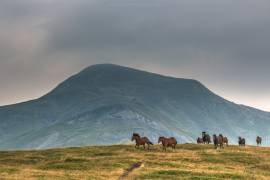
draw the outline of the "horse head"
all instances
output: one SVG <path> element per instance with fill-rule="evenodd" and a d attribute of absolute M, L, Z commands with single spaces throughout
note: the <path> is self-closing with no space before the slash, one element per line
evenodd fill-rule
<path fill-rule="evenodd" d="M 140 138 L 140 135 L 137 133 L 133 133 L 131 141 L 132 140 L 133 141 L 137 139 L 138 138 Z"/>
<path fill-rule="evenodd" d="M 160 138 L 159 136 L 158 143 L 159 143 L 163 141 L 164 137 L 162 135 Z"/>

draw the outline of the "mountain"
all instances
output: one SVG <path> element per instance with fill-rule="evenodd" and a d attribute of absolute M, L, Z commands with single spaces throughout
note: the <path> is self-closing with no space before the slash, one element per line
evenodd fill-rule
<path fill-rule="evenodd" d="M 231 143 L 237 143 L 237 136 L 246 137 L 247 143 L 254 144 L 256 136 L 260 135 L 265 139 L 269 139 L 270 125 L 270 113 L 230 102 L 216 95 L 199 82 L 195 80 L 168 77 L 116 65 L 108 64 L 101 64 L 88 67 L 78 74 L 71 77 L 56 87 L 53 91 L 38 99 L 23 103 L 0 107 L 0 149 L 37 149 L 57 147 L 130 143 L 131 133 L 136 132 L 149 137 L 155 144 L 159 135 L 176 137 L 179 143 L 195 142 L 196 137 L 200 136 L 202 130 L 211 133 L 221 133 L 227 136 Z"/>

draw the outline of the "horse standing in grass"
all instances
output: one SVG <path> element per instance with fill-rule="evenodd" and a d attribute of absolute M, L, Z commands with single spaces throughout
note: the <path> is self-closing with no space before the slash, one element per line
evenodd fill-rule
<path fill-rule="evenodd" d="M 245 138 L 239 137 L 238 136 L 238 140 L 239 146 L 245 146 Z"/>
<path fill-rule="evenodd" d="M 205 132 L 202 132 L 202 137 L 204 145 L 205 144 L 210 144 L 211 143 L 211 139 L 210 135 Z"/>
<path fill-rule="evenodd" d="M 145 146 L 147 143 L 148 147 L 149 150 L 149 146 L 154 144 L 146 137 L 142 137 L 142 139 L 139 134 L 135 133 L 134 132 L 131 140 L 134 141 L 134 139 L 136 143 L 135 148 L 140 148 L 138 147 L 142 145 L 144 148 L 145 150 Z"/>
<path fill-rule="evenodd" d="M 262 144 L 262 138 L 259 136 L 258 135 L 256 139 L 257 145 L 258 146 Z"/>
<path fill-rule="evenodd" d="M 163 150 L 167 151 L 166 150 L 167 147 L 172 147 L 172 149 L 175 149 L 177 144 L 177 142 L 175 138 L 173 137 L 168 138 L 164 137 L 159 137 L 158 142 L 159 144 L 161 141 L 163 148 Z"/>
<path fill-rule="evenodd" d="M 223 143 L 223 138 L 222 134 L 218 134 L 220 135 L 218 137 L 215 133 L 213 136 L 213 140 L 215 148 L 217 149 L 219 147 L 221 149 L 223 149 L 224 148 Z"/>
<path fill-rule="evenodd" d="M 202 138 L 198 137 L 197 140 L 197 144 L 203 144 L 204 143 Z"/>
<path fill-rule="evenodd" d="M 223 145 L 224 143 L 227 147 L 228 145 L 228 138 L 227 137 L 223 137 Z"/>

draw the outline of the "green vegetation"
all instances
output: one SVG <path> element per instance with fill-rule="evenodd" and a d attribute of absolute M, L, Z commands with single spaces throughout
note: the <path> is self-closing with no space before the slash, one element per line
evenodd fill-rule
<path fill-rule="evenodd" d="M 119 179 L 121 177 L 124 179 L 192 179 L 196 180 L 211 179 L 270 179 L 270 149 L 261 147 L 251 147 L 253 146 L 244 147 L 230 146 L 222 150 L 215 150 L 212 145 L 205 145 L 186 144 L 182 145 L 178 145 L 176 150 L 170 150 L 163 152 L 159 146 L 153 146 L 150 151 L 141 149 L 135 149 L 134 146 L 128 146 L 122 145 L 74 148 L 56 149 L 36 151 L 22 151 L 0 152 L 0 175 L 1 179 L 94 179 Z"/>

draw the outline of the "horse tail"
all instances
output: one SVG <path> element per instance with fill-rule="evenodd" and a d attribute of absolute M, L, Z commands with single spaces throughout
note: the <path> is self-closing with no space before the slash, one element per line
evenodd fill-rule
<path fill-rule="evenodd" d="M 153 143 L 146 137 L 142 138 L 146 141 L 144 142 L 147 143 L 149 145 L 153 145 Z"/>

